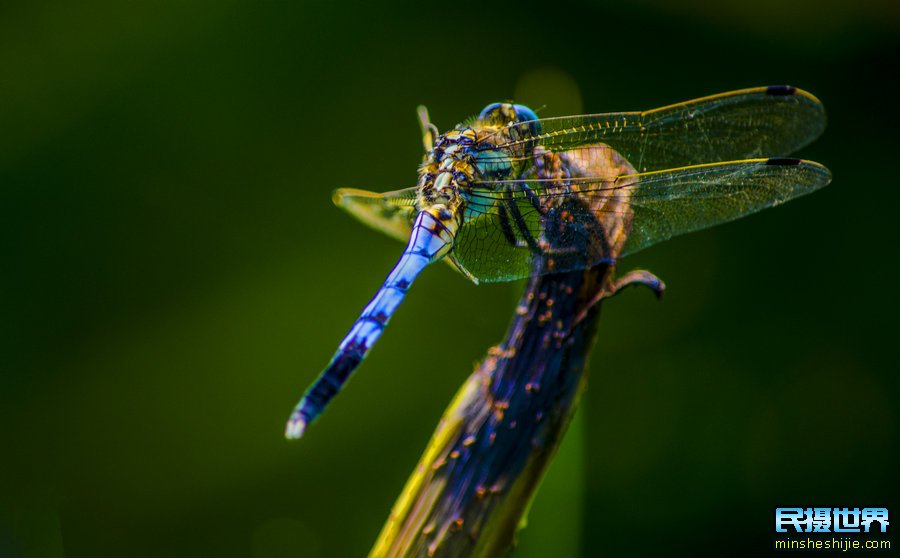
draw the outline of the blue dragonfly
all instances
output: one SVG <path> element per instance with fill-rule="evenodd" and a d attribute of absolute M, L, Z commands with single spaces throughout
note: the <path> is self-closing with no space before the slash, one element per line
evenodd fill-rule
<path fill-rule="evenodd" d="M 782 157 L 808 144 L 823 132 L 826 119 L 822 105 L 813 95 L 788 85 L 746 89 L 709 96 L 648 111 L 583 115 L 540 119 L 529 107 L 508 103 L 491 103 L 476 117 L 441 135 L 429 120 L 425 108 L 418 108 L 426 154 L 419 168 L 417 187 L 385 193 L 339 188 L 333 201 L 363 222 L 407 244 L 399 260 L 339 346 L 330 363 L 301 399 L 287 423 L 286 437 L 299 438 L 336 395 L 375 344 L 416 278 L 430 264 L 442 259 L 474 283 L 508 281 L 540 274 L 574 271 L 602 264 L 614 265 L 618 259 L 673 236 L 733 220 L 821 188 L 831 181 L 830 171 L 816 162 Z"/>

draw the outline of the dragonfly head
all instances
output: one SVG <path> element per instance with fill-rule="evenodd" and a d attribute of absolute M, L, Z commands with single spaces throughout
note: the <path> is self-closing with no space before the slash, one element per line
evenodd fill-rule
<path fill-rule="evenodd" d="M 493 149 L 490 144 L 536 136 L 542 132 L 542 126 L 535 112 L 525 105 L 506 103 L 493 103 L 483 109 L 477 119 L 477 125 L 489 131 L 486 142 L 478 151 L 475 161 L 479 173 L 485 179 L 500 180 L 506 178 L 513 173 L 513 162 L 510 158 L 511 154 L 521 157 L 524 153 L 515 153 L 509 150 Z M 528 149 L 528 145 L 524 145 L 520 149 Z"/>
<path fill-rule="evenodd" d="M 526 127 L 528 132 L 533 135 L 538 135 L 541 131 L 541 125 L 535 112 L 525 105 L 506 103 L 493 103 L 484 108 L 478 116 L 478 120 L 482 125 L 499 127 L 517 123 L 528 123 Z"/>

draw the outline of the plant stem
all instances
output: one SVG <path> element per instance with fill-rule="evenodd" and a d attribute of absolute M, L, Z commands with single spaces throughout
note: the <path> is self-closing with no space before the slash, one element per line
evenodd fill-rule
<path fill-rule="evenodd" d="M 569 208 L 560 207 L 545 213 L 543 240 L 549 248 L 548 255 L 535 261 L 535 271 L 520 300 L 504 341 L 491 349 L 457 393 L 442 418 L 414 472 L 408 480 L 370 554 L 370 558 L 434 556 L 450 557 L 461 556 L 493 557 L 502 555 L 513 545 L 515 532 L 524 522 L 530 503 L 565 433 L 586 383 L 586 365 L 595 340 L 601 300 L 630 285 L 646 285 L 660 295 L 665 285 L 646 271 L 632 271 L 614 281 L 614 267 L 602 263 L 586 270 L 558 273 L 545 273 L 554 268 L 553 249 L 560 236 L 570 234 L 565 221 Z M 592 199 L 589 210 L 598 221 L 587 237 L 602 246 L 586 245 L 583 253 L 604 253 L 611 262 L 621 253 L 632 227 L 628 194 Z M 537 178 L 563 179 L 563 165 L 570 176 L 631 176 L 636 171 L 620 155 L 601 146 L 565 160 L 550 152 L 534 153 L 548 174 Z"/>
<path fill-rule="evenodd" d="M 485 358 L 465 382 L 446 411 L 425 452 L 395 506 L 369 557 L 444 556 L 501 556 L 510 546 L 545 472 L 569 424 L 586 381 L 585 367 L 595 337 L 600 305 L 595 301 L 614 291 L 610 267 L 602 265 L 586 271 L 533 277 L 519 302 L 505 340 L 489 350 Z"/>

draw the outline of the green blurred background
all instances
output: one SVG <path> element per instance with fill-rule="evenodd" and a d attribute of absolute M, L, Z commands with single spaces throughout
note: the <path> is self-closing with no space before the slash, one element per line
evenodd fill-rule
<path fill-rule="evenodd" d="M 549 115 L 649 108 L 740 87 L 789 83 L 820 96 L 831 118 L 825 136 L 801 154 L 831 167 L 835 182 L 822 192 L 739 222 L 665 243 L 627 259 L 621 267 L 646 267 L 664 278 L 670 288 L 662 303 L 637 290 L 606 303 L 584 406 L 520 537 L 515 556 L 763 554 L 771 550 L 775 506 L 889 506 L 898 518 L 897 227 L 900 22 L 897 1 L 613 2 L 484 3 L 152 2 L 87 1 L 0 5 L 0 557 L 340 557 L 366 554 L 450 397 L 488 346 L 501 338 L 522 284 L 472 286 L 444 265 L 425 273 L 356 379 L 303 441 L 289 444 L 281 437 L 285 417 L 397 259 L 402 246 L 359 225 L 330 205 L 330 190 L 343 185 L 383 191 L 414 185 L 422 145 L 413 107 L 424 102 L 442 131 L 494 101 L 515 98 Z M 445 337 L 421 327 L 438 311 Z"/>

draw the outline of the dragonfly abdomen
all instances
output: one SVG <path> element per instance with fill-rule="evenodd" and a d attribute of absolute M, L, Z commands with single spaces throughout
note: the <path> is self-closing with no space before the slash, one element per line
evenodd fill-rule
<path fill-rule="evenodd" d="M 423 210 L 418 216 L 412 230 L 407 248 L 379 290 L 363 311 L 343 340 L 327 367 L 310 387 L 293 411 L 286 428 L 286 437 L 297 438 L 302 436 L 307 426 L 319 416 L 333 397 L 337 394 L 377 341 L 390 319 L 405 297 L 408 289 L 416 278 L 428 264 L 442 257 L 453 244 L 453 232 L 431 213 Z"/>

